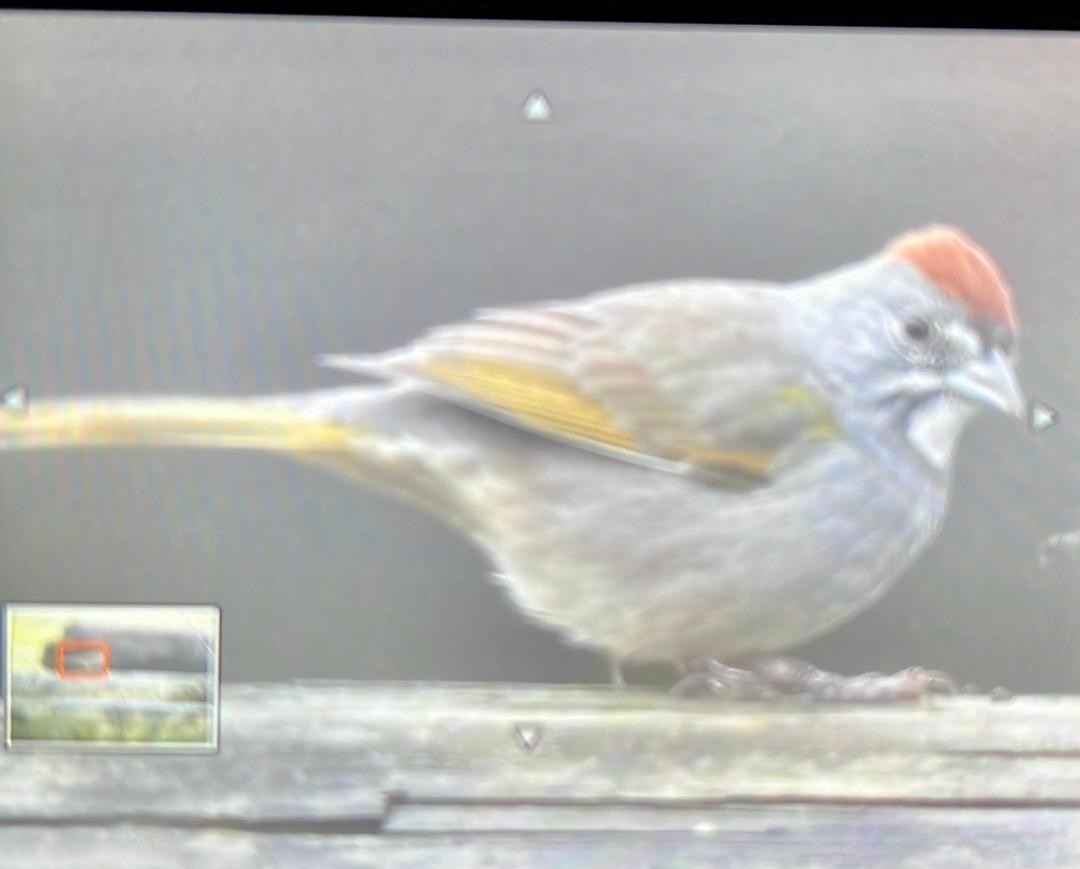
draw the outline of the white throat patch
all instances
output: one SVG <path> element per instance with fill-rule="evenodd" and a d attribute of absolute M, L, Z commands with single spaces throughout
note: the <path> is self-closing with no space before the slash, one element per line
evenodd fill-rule
<path fill-rule="evenodd" d="M 907 438 L 912 447 L 930 464 L 939 470 L 948 470 L 951 464 L 954 451 L 964 426 L 975 412 L 975 408 L 951 396 L 942 394 L 922 402 L 911 414 L 908 421 Z"/>

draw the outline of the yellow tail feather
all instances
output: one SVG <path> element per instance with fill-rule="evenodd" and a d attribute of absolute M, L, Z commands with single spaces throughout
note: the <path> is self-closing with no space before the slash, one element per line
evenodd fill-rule
<path fill-rule="evenodd" d="M 274 451 L 295 454 L 334 452 L 347 449 L 363 435 L 347 427 L 307 417 L 262 399 L 228 398 L 216 399 L 149 396 L 46 401 L 33 404 L 26 413 L 0 413 L 0 452 L 12 450 L 123 446 L 132 447 L 196 447 Z"/>
<path fill-rule="evenodd" d="M 249 450 L 274 452 L 320 467 L 368 488 L 372 488 L 426 510 L 468 531 L 471 527 L 467 514 L 444 481 L 427 473 L 418 459 L 373 431 L 341 425 L 317 415 L 314 396 L 231 398 L 204 398 L 145 396 L 38 401 L 26 413 L 0 412 L 0 453 L 17 450 L 110 447 L 163 447 Z"/>

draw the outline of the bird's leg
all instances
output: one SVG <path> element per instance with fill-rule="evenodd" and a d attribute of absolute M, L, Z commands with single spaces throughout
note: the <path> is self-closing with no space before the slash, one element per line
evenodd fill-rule
<path fill-rule="evenodd" d="M 734 668 L 713 659 L 700 658 L 684 662 L 680 668 L 681 677 L 670 692 L 677 696 L 695 696 L 706 694 L 735 699 L 759 699 L 777 696 L 779 692 L 751 670 Z"/>
<path fill-rule="evenodd" d="M 800 695 L 822 701 L 853 702 L 886 702 L 916 700 L 933 693 L 955 694 L 958 690 L 954 680 L 945 673 L 913 667 L 891 675 L 873 672 L 852 676 L 846 676 L 821 670 L 805 662 L 793 658 L 780 656 L 762 656 L 751 663 L 751 671 L 760 679 L 781 694 Z"/>
<path fill-rule="evenodd" d="M 617 657 L 611 656 L 608 659 L 612 688 L 615 690 L 621 690 L 625 689 L 627 682 L 622 667 L 622 663 Z"/>

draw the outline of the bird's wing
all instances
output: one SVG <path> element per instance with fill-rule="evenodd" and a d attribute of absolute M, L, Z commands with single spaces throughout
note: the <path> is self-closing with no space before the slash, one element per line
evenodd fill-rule
<path fill-rule="evenodd" d="M 799 351 L 785 335 L 779 315 L 783 301 L 773 286 L 711 281 L 681 281 L 606 292 L 578 301 L 479 311 L 472 320 L 434 329 L 401 350 L 373 356 L 326 356 L 325 365 L 392 380 L 409 379 L 445 397 L 543 435 L 638 462 L 744 481 L 763 481 L 775 472 L 787 448 L 801 441 L 837 437 L 838 428 Z"/>

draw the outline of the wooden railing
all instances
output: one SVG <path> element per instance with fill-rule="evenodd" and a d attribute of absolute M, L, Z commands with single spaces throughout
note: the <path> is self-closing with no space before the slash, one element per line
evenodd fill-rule
<path fill-rule="evenodd" d="M 221 752 L 210 756 L 9 751 L 0 755 L 0 864 L 6 868 L 47 866 L 580 867 L 673 867 L 1080 866 L 1080 700 L 1066 697 L 950 697 L 907 706 L 814 706 L 793 701 L 765 704 L 679 699 L 644 691 L 574 686 L 310 683 L 222 686 Z"/>

